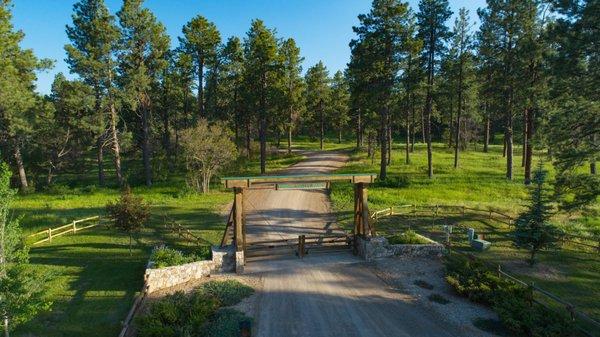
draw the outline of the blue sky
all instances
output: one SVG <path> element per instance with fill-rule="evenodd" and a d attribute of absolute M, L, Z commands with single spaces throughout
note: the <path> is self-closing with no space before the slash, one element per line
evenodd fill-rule
<path fill-rule="evenodd" d="M 305 58 L 304 69 L 322 60 L 332 73 L 344 68 L 349 59 L 349 42 L 353 37 L 352 26 L 358 24 L 357 15 L 368 12 L 372 0 L 147 0 L 146 5 L 166 27 L 172 39 L 172 45 L 176 45 L 183 25 L 193 17 L 200 14 L 215 22 L 224 40 L 231 35 L 244 36 L 253 18 L 261 18 L 270 28 L 276 28 L 279 37 L 292 37 L 297 41 Z M 71 23 L 72 6 L 75 0 L 13 0 L 14 5 L 13 18 L 14 26 L 26 34 L 23 47 L 32 48 L 39 57 L 54 59 L 56 63 L 54 69 L 38 75 L 38 92 L 48 93 L 55 74 L 61 72 L 68 74 L 69 70 L 64 61 L 65 55 L 63 46 L 68 43 L 64 26 Z M 450 5 L 456 13 L 461 6 L 470 10 L 472 20 L 476 19 L 476 9 L 485 5 L 485 0 L 450 0 Z M 121 0 L 105 0 L 112 13 L 116 13 L 121 5 Z M 410 0 L 411 7 L 416 11 L 418 0 Z"/>

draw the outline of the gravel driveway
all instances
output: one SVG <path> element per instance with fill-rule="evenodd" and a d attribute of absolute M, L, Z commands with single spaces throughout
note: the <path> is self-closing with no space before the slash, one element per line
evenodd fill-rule
<path fill-rule="evenodd" d="M 349 336 L 433 336 L 437 337 L 452 336 L 468 336 L 464 332 L 447 323 L 432 311 L 415 301 L 413 297 L 389 286 L 374 272 L 371 265 L 348 253 L 332 253 L 309 256 L 301 260 L 292 256 L 281 259 L 265 259 L 248 262 L 245 269 L 246 276 L 262 278 L 262 286 L 259 291 L 254 316 L 257 336 Z M 245 202 L 246 208 L 247 242 L 294 237 L 302 233 L 329 233 L 336 230 L 331 216 L 328 195 L 321 191 L 295 190 L 274 191 L 268 190 L 256 190 L 249 193 Z M 288 174 L 309 174 L 330 172 L 344 165 L 347 158 L 346 154 L 334 152 L 306 153 L 307 159 L 281 173 Z"/>

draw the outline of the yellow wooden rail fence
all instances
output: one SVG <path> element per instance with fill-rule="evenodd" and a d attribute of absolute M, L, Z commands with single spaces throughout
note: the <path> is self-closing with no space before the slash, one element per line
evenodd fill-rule
<path fill-rule="evenodd" d="M 72 221 L 71 223 L 59 227 L 51 228 L 37 232 L 27 236 L 27 239 L 41 236 L 45 236 L 45 238 L 36 241 L 31 244 L 33 245 L 39 244 L 45 242 L 51 242 L 53 238 L 64 235 L 70 233 L 76 233 L 80 231 L 98 226 L 100 223 L 100 216 L 94 216 L 86 218 Z M 90 222 L 96 220 L 97 222 L 89 225 L 81 226 L 81 224 Z"/>

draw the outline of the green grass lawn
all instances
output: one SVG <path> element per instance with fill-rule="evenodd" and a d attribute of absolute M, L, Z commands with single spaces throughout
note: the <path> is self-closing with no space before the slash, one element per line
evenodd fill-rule
<path fill-rule="evenodd" d="M 118 231 L 101 226 L 82 231 L 75 235 L 69 234 L 54 238 L 51 243 L 47 242 L 31 247 L 30 259 L 35 268 L 50 276 L 49 296 L 54 303 L 51 312 L 42 314 L 16 330 L 14 336 L 66 337 L 71 336 L 116 336 L 120 330 L 120 322 L 124 319 L 136 293 L 141 290 L 145 266 L 153 245 L 164 243 L 171 247 L 192 252 L 195 247 L 164 228 L 165 216 L 179 223 L 212 244 L 219 243 L 225 226 L 226 207 L 232 200 L 231 192 L 222 188 L 217 179 L 213 185 L 211 194 L 205 195 L 187 193 L 182 174 L 165 182 L 158 182 L 152 188 L 132 187 L 133 193 L 143 197 L 151 206 L 152 215 L 147 227 L 134 237 L 133 252 L 129 253 L 129 237 Z M 62 187 L 52 193 L 36 193 L 19 196 L 13 206 L 14 215 L 21 217 L 21 223 L 25 235 L 41 230 L 66 224 L 73 220 L 96 215 L 104 215 L 105 205 L 119 197 L 118 189 L 88 187 L 89 179 L 84 179 L 83 185 L 70 188 Z M 274 170 L 289 166 L 301 160 L 302 156 L 293 154 L 270 157 L 268 163 L 268 170 Z M 252 175 L 259 173 L 259 161 L 241 159 L 226 174 L 240 173 Z"/>
<path fill-rule="evenodd" d="M 427 178 L 426 148 L 420 143 L 411 155 L 411 165 L 404 164 L 404 148 L 399 145 L 392 151 L 392 163 L 389 167 L 389 175 L 397 177 L 397 187 L 385 187 L 380 184 L 372 184 L 368 191 L 370 212 L 393 206 L 406 205 L 461 205 L 484 209 L 493 208 L 515 216 L 524 208 L 528 194 L 527 189 L 523 184 L 523 169 L 520 165 L 521 161 L 520 150 L 515 150 L 513 182 L 505 179 L 506 162 L 502 155 L 502 146 L 492 145 L 489 153 L 471 150 L 461 154 L 460 168 L 453 168 L 453 151 L 442 144 L 434 144 L 434 179 Z M 441 225 L 448 224 L 459 224 L 463 230 L 456 230 L 454 235 L 466 250 L 466 227 L 473 227 L 494 244 L 490 250 L 477 255 L 495 264 L 501 264 L 509 271 L 550 291 L 571 302 L 583 311 L 600 319 L 600 286 L 600 256 L 593 250 L 584 251 L 568 244 L 561 249 L 543 252 L 539 255 L 540 263 L 531 269 L 526 263 L 527 251 L 514 249 L 511 239 L 505 236 L 511 231 L 506 225 L 488 220 L 486 215 L 449 216 L 444 219 L 438 218 L 433 228 L 431 216 L 397 217 L 376 223 L 378 229 L 412 229 L 440 241 L 445 238 Z M 331 196 L 339 219 L 347 229 L 351 229 L 353 200 L 351 184 L 333 184 Z M 379 173 L 379 162 L 377 157 L 372 163 L 365 153 L 354 153 L 348 165 L 341 169 L 339 173 L 362 172 Z M 588 228 L 600 228 L 597 204 L 591 214 L 571 216 L 571 221 Z M 556 219 L 559 223 L 566 221 L 564 214 Z M 552 166 L 547 162 L 547 167 L 552 178 Z"/>

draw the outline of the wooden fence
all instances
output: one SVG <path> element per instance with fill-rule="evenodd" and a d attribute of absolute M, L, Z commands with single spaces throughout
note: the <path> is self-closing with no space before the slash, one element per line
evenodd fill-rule
<path fill-rule="evenodd" d="M 73 233 L 75 234 L 80 231 L 98 226 L 100 223 L 100 216 L 95 216 L 73 221 L 69 224 L 54 228 L 49 228 L 45 230 L 34 233 L 28 236 L 27 238 L 32 238 L 41 236 L 45 236 L 45 238 L 40 239 L 32 243 L 32 245 L 39 244 L 45 242 L 51 242 L 53 238 L 64 235 L 69 233 Z M 81 226 L 81 224 L 90 222 L 95 221 L 97 222 L 89 225 Z"/>
<path fill-rule="evenodd" d="M 194 234 L 188 229 L 184 227 L 180 224 L 172 220 L 169 220 L 165 217 L 164 227 L 172 233 L 176 234 L 181 238 L 187 241 L 195 244 L 199 246 L 203 244 L 206 245 L 211 245 L 211 243 L 205 239 L 199 236 Z"/>
<path fill-rule="evenodd" d="M 122 329 L 118 337 L 126 337 L 131 330 L 133 326 L 133 319 L 141 307 L 147 296 L 147 285 L 145 281 L 141 291 L 137 296 L 136 294 L 133 304 L 128 313 L 125 319 L 122 323 Z"/>
<path fill-rule="evenodd" d="M 402 205 L 398 206 L 394 206 L 371 213 L 371 219 L 375 221 L 387 217 L 397 215 L 413 215 L 417 214 L 419 210 L 425 210 L 430 212 L 429 214 L 433 219 L 434 222 L 436 218 L 442 218 L 446 215 L 453 214 L 464 216 L 469 211 L 479 213 L 483 215 L 487 215 L 488 219 L 503 223 L 510 227 L 514 225 L 516 219 L 510 215 L 495 209 L 490 208 L 486 209 L 463 206 L 451 205 Z M 574 235 L 563 232 L 560 239 L 563 244 L 566 242 L 581 247 L 591 248 L 600 254 L 600 237 L 596 238 L 590 236 Z"/>

